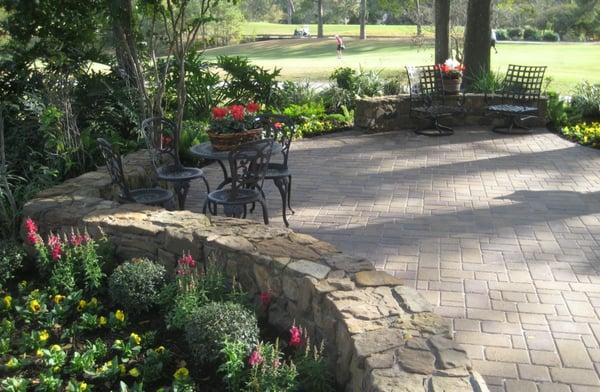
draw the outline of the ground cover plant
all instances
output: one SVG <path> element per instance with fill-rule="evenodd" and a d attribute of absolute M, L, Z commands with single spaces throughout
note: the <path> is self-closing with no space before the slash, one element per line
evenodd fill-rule
<path fill-rule="evenodd" d="M 168 278 L 164 266 L 147 259 L 129 260 L 114 268 L 110 244 L 105 238 L 95 240 L 85 233 L 53 234 L 42 238 L 34 221 L 26 220 L 27 246 L 35 250 L 34 273 L 22 274 L 23 248 L 15 245 L 3 251 L 4 264 L 13 263 L 17 276 L 9 276 L 0 292 L 0 389 L 7 392 L 34 391 L 224 391 L 334 391 L 333 383 L 323 355 L 323 345 L 314 346 L 300 327 L 293 324 L 278 337 L 262 321 L 273 298 L 271 292 L 262 292 L 258 298 L 250 298 L 235 280 L 228 279 L 216 265 L 197 262 L 191 255 L 185 254 L 179 259 L 173 278 Z"/>

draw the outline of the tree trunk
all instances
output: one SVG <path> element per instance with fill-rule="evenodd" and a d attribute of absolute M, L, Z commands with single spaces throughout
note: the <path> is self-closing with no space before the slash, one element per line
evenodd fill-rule
<path fill-rule="evenodd" d="M 361 0 L 360 3 L 360 26 L 359 39 L 364 40 L 367 38 L 366 35 L 367 12 L 367 0 Z"/>
<path fill-rule="evenodd" d="M 435 63 L 440 64 L 450 57 L 449 54 L 449 41 L 450 19 L 450 0 L 435 0 Z"/>
<path fill-rule="evenodd" d="M 317 37 L 322 39 L 324 35 L 323 30 L 323 0 L 318 0 L 317 2 L 317 6 L 318 26 Z"/>
<path fill-rule="evenodd" d="M 294 3 L 293 0 L 288 0 L 287 3 L 287 22 L 288 24 L 292 24 L 293 20 L 293 14 L 295 11 Z"/>
<path fill-rule="evenodd" d="M 416 12 L 416 13 L 417 35 L 420 36 L 422 35 L 422 20 L 421 15 L 420 0 L 415 0 Z"/>
<path fill-rule="evenodd" d="M 491 0 L 469 0 L 465 33 L 464 56 L 464 61 L 466 69 L 464 81 L 467 88 L 474 76 L 483 72 L 488 72 L 490 69 L 490 47 L 491 25 Z"/>

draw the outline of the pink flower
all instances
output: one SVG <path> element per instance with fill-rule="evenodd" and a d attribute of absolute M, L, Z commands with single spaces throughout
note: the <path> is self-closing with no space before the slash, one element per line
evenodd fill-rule
<path fill-rule="evenodd" d="M 34 245 L 38 243 L 39 241 L 39 237 L 37 233 L 33 232 L 29 232 L 27 235 L 27 241 L 30 245 Z"/>
<path fill-rule="evenodd" d="M 299 347 L 302 343 L 302 331 L 297 326 L 293 325 L 290 329 L 290 339 L 288 343 L 290 347 Z"/>
<path fill-rule="evenodd" d="M 281 129 L 284 125 L 284 124 L 280 122 L 276 122 L 273 124 L 274 128 L 279 129 Z"/>
<path fill-rule="evenodd" d="M 38 232 L 38 228 L 36 224 L 31 218 L 27 218 L 25 222 L 26 229 L 28 234 L 37 234 Z"/>
<path fill-rule="evenodd" d="M 57 261 L 61 259 L 62 252 L 62 248 L 60 242 L 59 242 L 52 246 L 52 249 L 51 256 L 54 261 Z"/>
<path fill-rule="evenodd" d="M 248 360 L 248 364 L 252 367 L 254 367 L 262 363 L 263 362 L 263 358 L 258 350 L 255 349 L 250 355 Z"/>
<path fill-rule="evenodd" d="M 181 266 L 186 266 L 190 268 L 195 268 L 196 266 L 196 262 L 191 255 L 191 254 L 188 253 L 187 255 L 185 254 L 178 260 L 178 264 Z"/>
<path fill-rule="evenodd" d="M 76 247 L 86 243 L 89 239 L 86 235 L 75 234 L 71 234 L 70 239 L 70 243 L 71 245 Z"/>
<path fill-rule="evenodd" d="M 56 247 L 57 245 L 59 246 L 61 245 L 61 241 L 59 236 L 52 234 L 48 237 L 47 245 L 52 248 Z"/>
<path fill-rule="evenodd" d="M 246 110 L 250 113 L 255 113 L 259 111 L 260 109 L 260 104 L 253 102 L 249 102 L 246 107 Z"/>
<path fill-rule="evenodd" d="M 269 291 L 265 291 L 260 293 L 260 301 L 261 303 L 264 307 L 268 307 L 272 300 L 271 295 Z"/>

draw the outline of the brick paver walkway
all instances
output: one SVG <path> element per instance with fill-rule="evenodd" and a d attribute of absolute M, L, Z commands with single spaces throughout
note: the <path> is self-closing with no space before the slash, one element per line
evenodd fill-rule
<path fill-rule="evenodd" d="M 467 347 L 476 369 L 483 373 L 492 390 L 521 391 L 600 391 L 600 189 L 600 152 L 572 144 L 552 134 L 540 131 L 528 136 L 502 136 L 483 130 L 459 129 L 453 137 L 429 138 L 408 132 L 370 135 L 350 132 L 294 142 L 290 165 L 294 170 L 293 203 L 296 214 L 290 217 L 291 228 L 331 242 L 347 253 L 368 257 L 377 266 L 405 279 L 406 283 L 419 289 L 437 308 L 438 313 L 452 318 L 456 339 Z M 280 206 L 276 189 L 270 183 L 266 189 L 269 195 L 273 224 L 281 225 Z M 195 184 L 190 205 L 196 209 L 203 197 Z M 216 166 L 208 169 L 212 185 L 218 184 L 220 173 Z"/>

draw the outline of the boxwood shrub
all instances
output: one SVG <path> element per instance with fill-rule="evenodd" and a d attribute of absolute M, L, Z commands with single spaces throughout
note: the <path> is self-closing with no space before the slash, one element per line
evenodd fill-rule
<path fill-rule="evenodd" d="M 110 277 L 109 282 L 109 289 L 110 295 L 114 303 L 121 305 L 128 313 L 138 314 L 147 311 L 157 303 L 160 292 L 165 283 L 166 275 L 166 271 L 163 266 L 148 259 L 134 259 L 124 263 L 116 268 Z"/>

